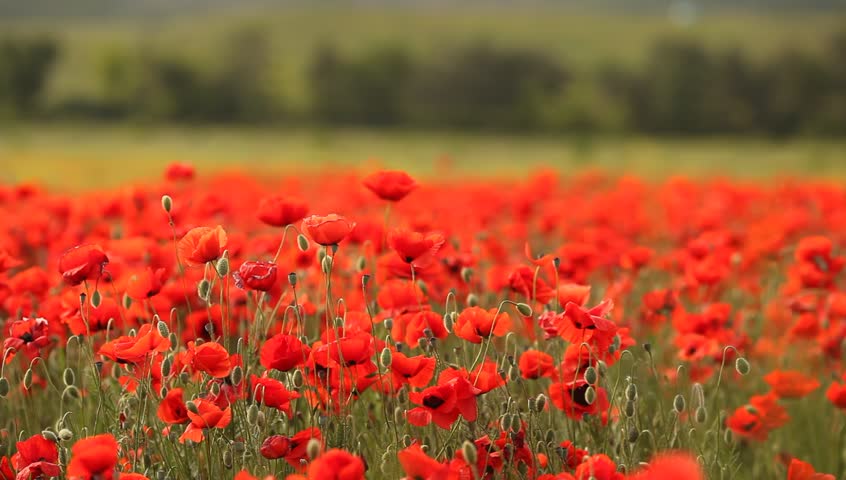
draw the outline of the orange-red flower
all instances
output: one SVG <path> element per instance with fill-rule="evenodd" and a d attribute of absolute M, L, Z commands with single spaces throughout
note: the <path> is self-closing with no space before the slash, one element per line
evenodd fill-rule
<path fill-rule="evenodd" d="M 776 396 L 783 398 L 802 398 L 814 391 L 821 385 L 819 381 L 806 375 L 801 372 L 792 370 L 774 370 L 763 378 L 772 389 Z"/>
<path fill-rule="evenodd" d="M 239 288 L 266 292 L 272 289 L 276 283 L 277 279 L 277 266 L 274 262 L 251 261 L 243 263 L 236 272 L 233 273 L 233 278 L 237 287 Z"/>
<path fill-rule="evenodd" d="M 218 259 L 223 253 L 227 245 L 227 235 L 223 228 L 219 224 L 216 228 L 206 227 L 196 227 L 188 231 L 177 244 L 177 250 L 181 261 L 188 266 L 200 266 Z"/>
<path fill-rule="evenodd" d="M 70 463 L 67 468 L 66 474 L 69 480 L 113 480 L 118 458 L 119 444 L 111 434 L 103 434 L 81 439 L 73 445 Z"/>
<path fill-rule="evenodd" d="M 88 244 L 76 246 L 64 252 L 59 261 L 59 272 L 67 283 L 71 285 L 77 285 L 87 280 L 98 280 L 102 274 L 105 265 L 109 263 L 109 259 L 99 245 Z"/>
<path fill-rule="evenodd" d="M 691 454 L 684 452 L 665 452 L 659 454 L 652 458 L 646 466 L 627 478 L 630 480 L 704 480 L 705 476 L 702 468 L 697 461 Z"/>
<path fill-rule="evenodd" d="M 526 379 L 537 379 L 543 377 L 555 377 L 555 369 L 553 357 L 548 353 L 538 350 L 530 349 L 521 354 L 518 364 L 522 377 Z"/>
<path fill-rule="evenodd" d="M 185 361 L 190 364 L 195 371 L 203 372 L 215 378 L 222 378 L 228 376 L 231 370 L 230 355 L 224 346 L 216 342 L 205 342 L 198 346 L 193 342 L 189 342 L 188 347 L 188 354 Z"/>
<path fill-rule="evenodd" d="M 129 278 L 126 290 L 126 294 L 131 298 L 135 300 L 144 300 L 152 297 L 156 295 L 161 291 L 167 275 L 164 268 L 153 269 L 148 267 L 140 273 L 133 275 Z"/>
<path fill-rule="evenodd" d="M 480 307 L 469 307 L 461 312 L 455 322 L 454 327 L 454 331 L 457 336 L 473 343 L 480 343 L 485 339 L 493 335 L 500 337 L 505 335 L 512 329 L 512 323 L 508 314 L 503 312 L 497 313 L 497 309 L 486 310 Z"/>
<path fill-rule="evenodd" d="M 180 424 L 189 422 L 188 411 L 183 398 L 183 388 L 174 388 L 169 390 L 166 396 L 160 403 L 157 410 L 157 415 L 160 420 L 168 424 Z"/>
<path fill-rule="evenodd" d="M 477 407 L 476 395 L 482 391 L 473 386 L 466 378 L 459 376 L 425 389 L 420 392 L 411 392 L 408 397 L 412 402 L 420 406 L 407 413 L 410 422 L 424 425 L 432 421 L 441 428 L 449 429 L 454 421 L 461 415 L 469 422 L 476 421 Z"/>
<path fill-rule="evenodd" d="M 286 372 L 304 364 L 311 353 L 311 348 L 307 345 L 303 344 L 297 336 L 280 334 L 272 337 L 264 342 L 260 350 L 260 361 L 261 365 L 268 369 L 274 369 L 279 371 Z"/>
<path fill-rule="evenodd" d="M 302 461 L 308 460 L 307 451 L 307 445 L 311 439 L 317 439 L 322 445 L 323 439 L 321 431 L 315 427 L 309 427 L 289 437 L 282 435 L 272 435 L 265 439 L 260 448 L 260 452 L 263 457 L 269 459 L 274 459 L 283 458 L 293 467 L 299 470 L 304 469 Z"/>
<path fill-rule="evenodd" d="M 105 356 L 119 363 L 126 363 L 135 364 L 142 363 L 148 356 L 157 352 L 165 352 L 170 346 L 170 340 L 162 336 L 158 329 L 148 324 L 144 324 L 139 330 L 136 336 L 122 336 L 105 344 L 99 349 L 98 354 Z"/>
<path fill-rule="evenodd" d="M 425 234 L 410 231 L 406 229 L 399 228 L 391 231 L 388 235 L 387 241 L 389 246 L 395 251 L 402 261 L 416 267 L 423 267 L 429 264 L 433 259 L 435 255 L 444 243 L 445 239 L 441 233 L 436 232 Z"/>
<path fill-rule="evenodd" d="M 197 413 L 189 409 L 188 416 L 191 422 L 179 439 L 180 443 L 190 440 L 196 442 L 201 442 L 205 438 L 203 430 L 209 428 L 224 428 L 229 425 L 231 418 L 231 407 L 227 407 L 223 410 L 213 402 L 201 398 L 193 400 Z"/>
<path fill-rule="evenodd" d="M 790 463 L 788 470 L 787 480 L 835 480 L 835 476 L 830 474 L 817 473 L 812 465 L 809 463 L 793 458 Z"/>
<path fill-rule="evenodd" d="M 321 245 L 326 246 L 337 245 L 347 237 L 355 226 L 355 222 L 350 221 L 344 217 L 333 213 L 326 216 L 311 215 L 303 220 L 301 226 L 303 231 L 305 231 L 312 240 Z"/>
<path fill-rule="evenodd" d="M 286 198 L 280 195 L 270 195 L 261 199 L 258 206 L 258 219 L 268 225 L 276 227 L 284 227 L 302 219 L 308 212 L 308 208 L 306 204 L 298 199 Z"/>
<path fill-rule="evenodd" d="M 253 398 L 259 403 L 283 412 L 290 418 L 292 417 L 291 404 L 292 400 L 300 397 L 299 393 L 293 391 L 289 391 L 282 382 L 265 376 L 259 377 L 255 375 L 251 375 L 250 380 L 251 390 L 250 392 Z"/>
<path fill-rule="evenodd" d="M 332 449 L 327 451 L 310 463 L 305 476 L 297 475 L 289 476 L 287 480 L 364 480 L 366 468 L 363 460 L 359 457 L 341 449 Z"/>
<path fill-rule="evenodd" d="M 785 409 L 778 404 L 776 395 L 772 392 L 766 395 L 753 396 L 747 405 L 737 408 L 733 414 L 727 419 L 726 424 L 733 432 L 739 436 L 760 441 L 766 440 L 771 431 L 782 426 L 787 423 L 789 417 Z"/>
<path fill-rule="evenodd" d="M 27 439 L 16 443 L 17 452 L 12 456 L 11 463 L 18 472 L 17 479 L 43 478 L 54 477 L 60 475 L 60 468 L 58 464 L 58 450 L 55 442 L 49 440 L 39 433 Z"/>
<path fill-rule="evenodd" d="M 405 172 L 400 171 L 378 171 L 364 178 L 363 182 L 366 187 L 381 199 L 395 202 L 402 199 L 418 186 L 416 182 Z"/>

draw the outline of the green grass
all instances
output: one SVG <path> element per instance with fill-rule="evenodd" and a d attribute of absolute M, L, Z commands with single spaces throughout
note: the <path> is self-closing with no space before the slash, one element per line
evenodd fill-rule
<path fill-rule="evenodd" d="M 522 137 L 352 130 L 318 132 L 302 130 L 287 131 L 265 130 L 159 128 L 153 129 L 62 127 L 19 128 L 0 132 L 0 180 L 11 182 L 34 180 L 49 186 L 65 189 L 108 187 L 156 177 L 169 162 L 192 161 L 203 173 L 233 168 L 272 173 L 291 172 L 354 165 L 366 169 L 382 166 L 403 168 L 422 176 L 435 176 L 443 174 L 502 175 L 524 174 L 535 167 L 548 166 L 569 174 L 594 166 L 616 174 L 630 173 L 658 179 L 676 174 L 701 175 L 725 175 L 748 179 L 796 176 L 823 178 L 846 178 L 846 164 L 842 161 L 846 146 L 844 141 L 803 140 L 776 142 L 760 139 L 666 139 L 630 138 Z"/>
<path fill-rule="evenodd" d="M 268 32 L 273 58 L 273 77 L 282 94 L 294 102 L 302 102 L 305 89 L 304 69 L 314 47 L 322 42 L 332 42 L 348 52 L 362 51 L 377 45 L 406 46 L 419 54 L 434 56 L 454 45 L 477 40 L 488 40 L 500 45 L 536 48 L 562 59 L 578 71 L 609 62 L 635 64 L 642 59 L 655 39 L 667 35 L 682 34 L 701 39 L 714 48 L 738 47 L 758 58 L 780 51 L 786 46 L 807 51 L 819 51 L 833 32 L 843 28 L 846 15 L 826 13 L 757 13 L 724 11 L 702 17 L 690 27 L 676 26 L 664 15 L 557 8 L 481 8 L 477 7 L 420 8 L 356 7 L 335 5 L 309 8 L 300 6 L 282 10 L 254 12 L 242 9 L 230 14 L 196 15 L 159 19 L 85 19 L 0 21 L 0 32 L 46 32 L 61 38 L 63 55 L 49 87 L 51 101 L 58 102 L 70 97 L 99 96 L 98 69 L 103 56 L 109 49 L 134 47 L 160 49 L 204 61 L 213 60 L 227 34 L 245 26 L 255 26 Z"/>

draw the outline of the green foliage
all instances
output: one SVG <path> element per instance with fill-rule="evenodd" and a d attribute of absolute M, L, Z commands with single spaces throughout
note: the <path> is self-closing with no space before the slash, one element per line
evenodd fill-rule
<path fill-rule="evenodd" d="M 58 54 L 57 44 L 51 38 L 9 38 L 0 39 L 0 112 L 5 111 L 13 115 L 23 115 L 34 112 L 39 106 L 40 95 L 47 79 L 50 70 Z"/>

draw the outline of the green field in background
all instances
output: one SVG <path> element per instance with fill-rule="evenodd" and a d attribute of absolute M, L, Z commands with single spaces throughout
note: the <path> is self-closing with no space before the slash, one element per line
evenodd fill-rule
<path fill-rule="evenodd" d="M 278 93 L 294 104 L 301 102 L 306 88 L 304 70 L 316 45 L 325 42 L 336 44 L 342 51 L 354 53 L 378 46 L 400 46 L 422 55 L 435 56 L 453 46 L 475 41 L 490 41 L 496 44 L 537 49 L 548 52 L 576 69 L 587 69 L 607 63 L 635 64 L 644 57 L 653 41 L 665 35 L 689 35 L 717 48 L 739 47 L 757 59 L 788 47 L 806 51 L 820 50 L 829 36 L 846 25 L 846 16 L 829 12 L 761 13 L 724 11 L 699 17 L 695 23 L 685 27 L 671 21 L 667 15 L 625 12 L 613 12 L 550 7 L 538 8 L 418 7 L 401 8 L 336 6 L 308 8 L 297 7 L 269 12 L 253 12 L 238 9 L 227 15 L 217 14 L 138 19 L 0 20 L 0 31 L 11 33 L 47 33 L 61 40 L 63 52 L 48 89 L 51 102 L 100 95 L 99 74 L 103 57 L 111 50 L 137 47 L 157 49 L 203 62 L 213 62 L 228 34 L 246 27 L 255 27 L 267 33 L 273 58 L 272 70 Z"/>
<path fill-rule="evenodd" d="M 33 180 L 52 187 L 71 190 L 115 186 L 159 177 L 165 165 L 174 161 L 192 162 L 203 173 L 235 168 L 260 173 L 294 173 L 337 167 L 371 169 L 379 166 L 405 169 L 421 176 L 443 175 L 444 158 L 449 158 L 449 171 L 456 174 L 482 176 L 520 175 L 542 166 L 553 167 L 566 174 L 594 167 L 616 174 L 637 174 L 647 178 L 658 179 L 677 174 L 694 175 L 724 175 L 750 179 L 794 176 L 846 179 L 846 141 L 798 140 L 787 142 L 774 142 L 758 139 L 677 139 L 502 136 L 350 130 L 329 132 L 220 129 L 191 130 L 172 128 L 155 129 L 42 127 L 5 129 L 0 134 L 0 182 L 15 182 Z"/>

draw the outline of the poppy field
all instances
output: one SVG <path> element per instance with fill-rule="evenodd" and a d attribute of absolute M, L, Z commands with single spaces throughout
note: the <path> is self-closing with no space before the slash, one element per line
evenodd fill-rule
<path fill-rule="evenodd" d="M 841 362 L 846 331 L 846 295 L 843 288 L 846 192 L 841 184 L 815 180 L 723 180 L 687 177 L 660 179 L 537 169 L 508 177 L 462 175 L 414 176 L 402 171 L 342 167 L 293 175 L 211 174 L 186 163 L 172 163 L 158 180 L 69 194 L 27 183 L 0 186 L 0 340 L 0 480 L 61 479 L 489 480 L 498 479 L 568 480 L 835 479 L 846 473 L 846 375 Z"/>

